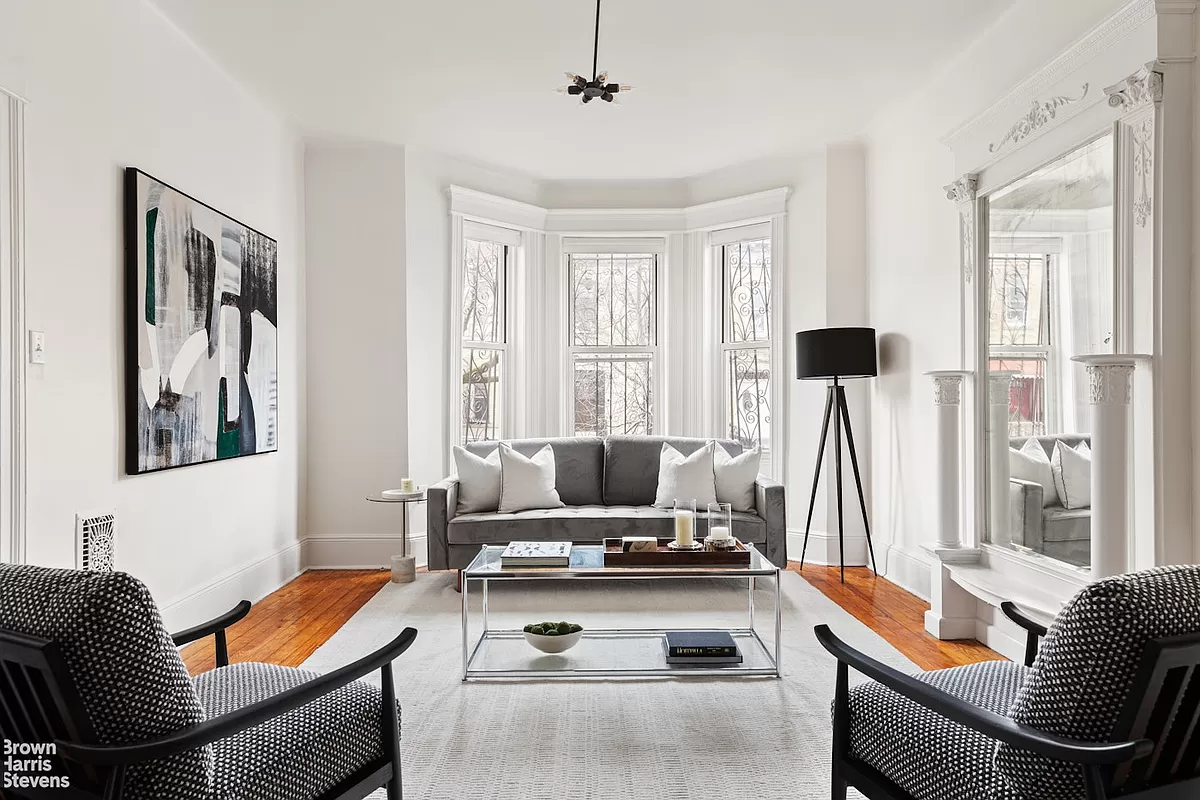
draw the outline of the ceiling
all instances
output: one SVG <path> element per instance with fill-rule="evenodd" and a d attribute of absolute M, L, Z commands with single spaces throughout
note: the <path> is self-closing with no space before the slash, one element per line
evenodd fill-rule
<path fill-rule="evenodd" d="M 999 0 L 603 0 L 599 66 L 609 71 L 609 80 L 635 86 L 618 107 L 598 102 L 585 106 L 552 90 L 566 83 L 564 70 L 590 74 L 595 4 L 583 0 L 154 0 L 164 13 L 242 82 L 291 117 L 308 136 L 402 143 L 433 149 L 543 179 L 680 179 L 777 153 L 815 147 L 859 134 L 875 113 L 931 76 L 1015 1 Z"/>

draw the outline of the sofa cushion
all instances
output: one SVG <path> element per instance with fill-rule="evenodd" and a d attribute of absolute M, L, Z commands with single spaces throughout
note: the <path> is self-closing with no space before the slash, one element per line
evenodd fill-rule
<path fill-rule="evenodd" d="M 602 494 L 605 446 L 602 439 L 586 437 L 552 438 L 512 440 L 508 442 L 515 451 L 530 458 L 549 443 L 552 447 L 555 459 L 555 487 L 562 502 L 569 505 L 603 504 Z M 477 455 L 486 456 L 495 451 L 498 445 L 496 441 L 466 443 L 465 449 Z"/>
<path fill-rule="evenodd" d="M 603 539 L 629 535 L 670 537 L 674 535 L 673 510 L 647 506 L 619 506 L 585 505 L 551 509 L 530 510 L 509 514 L 489 513 L 458 515 L 448 522 L 447 540 L 453 545 L 505 544 L 511 541 L 528 540 L 567 540 L 577 543 L 600 543 Z M 745 542 L 762 543 L 766 541 L 766 525 L 763 519 L 752 513 L 733 512 L 733 535 Z M 702 519 L 696 532 L 699 538 L 708 534 Z"/>
<path fill-rule="evenodd" d="M 604 482 L 603 499 L 595 502 L 611 505 L 648 506 L 654 504 L 656 497 L 662 444 L 667 443 L 687 457 L 713 439 L 654 436 L 610 436 L 603 440 L 604 456 L 603 478 Z M 732 455 L 739 455 L 742 451 L 741 445 L 731 440 L 716 440 Z M 574 504 L 564 496 L 564 502 Z"/>
<path fill-rule="evenodd" d="M 25 565 L 0 565 L 0 629 L 56 642 L 100 744 L 125 744 L 168 735 L 204 721 L 204 712 L 186 669 L 161 620 L 160 614 L 147 588 L 135 578 L 123 572 L 90 572 Z M 124 797 L 131 799 L 208 797 L 213 778 L 213 752 L 209 746 L 128 768 Z"/>
<path fill-rule="evenodd" d="M 1042 512 L 1043 522 L 1043 541 L 1090 541 L 1091 508 L 1075 509 L 1067 509 L 1059 505 L 1046 507 Z"/>

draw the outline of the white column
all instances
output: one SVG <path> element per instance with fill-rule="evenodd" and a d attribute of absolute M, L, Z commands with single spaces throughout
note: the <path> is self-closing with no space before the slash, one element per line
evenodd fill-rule
<path fill-rule="evenodd" d="M 1072 360 L 1085 364 L 1088 370 L 1093 418 L 1091 448 L 1091 572 L 1094 579 L 1125 573 L 1129 568 L 1130 526 L 1130 406 L 1132 398 L 1132 378 L 1136 363 L 1148 357 L 1136 355 L 1100 355 L 1096 356 L 1077 356 Z"/>
<path fill-rule="evenodd" d="M 1009 418 L 1010 388 L 1013 371 L 993 371 L 988 373 L 989 414 L 988 419 L 988 471 L 989 487 L 988 500 L 989 542 L 998 545 L 1008 545 L 1011 541 L 1009 498 L 1010 467 L 1008 454 L 1009 448 Z"/>
<path fill-rule="evenodd" d="M 962 484 L 961 473 L 960 432 L 962 427 L 961 408 L 961 389 L 965 371 L 933 371 L 925 373 L 933 379 L 937 437 L 937 458 L 936 463 L 938 503 L 937 531 L 936 540 L 938 549 L 961 547 L 961 502 Z"/>

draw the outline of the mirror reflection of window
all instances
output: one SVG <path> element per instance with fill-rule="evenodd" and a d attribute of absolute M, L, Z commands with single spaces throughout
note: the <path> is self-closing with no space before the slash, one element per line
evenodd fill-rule
<path fill-rule="evenodd" d="M 989 490 L 989 541 L 1084 568 L 1090 562 L 1090 412 L 1086 368 L 1070 360 L 1077 355 L 1112 352 L 1114 317 L 1114 148 L 1111 134 L 1091 142 L 987 197 L 989 235 L 986 304 L 987 367 L 992 378 L 1008 384 L 1007 429 L 990 429 L 988 448 L 1008 448 L 1007 475 L 993 475 Z M 992 471 L 1004 470 L 1004 459 L 991 459 Z"/>

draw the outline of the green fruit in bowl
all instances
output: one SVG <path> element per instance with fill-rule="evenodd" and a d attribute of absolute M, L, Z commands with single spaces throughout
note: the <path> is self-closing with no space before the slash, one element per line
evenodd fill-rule
<path fill-rule="evenodd" d="M 555 628 L 551 628 L 544 630 L 544 635 L 549 636 L 556 636 L 560 635 L 558 630 Z"/>
<path fill-rule="evenodd" d="M 532 632 L 532 630 L 534 626 L 532 624 L 528 624 L 524 626 L 523 631 L 529 633 L 527 632 Z"/>
<path fill-rule="evenodd" d="M 574 633 L 579 632 L 583 630 L 582 626 L 572 623 L 569 626 L 569 633 Z"/>
<path fill-rule="evenodd" d="M 533 625 L 528 628 L 528 632 L 532 634 L 539 635 L 544 635 L 544 628 L 540 625 Z"/>

